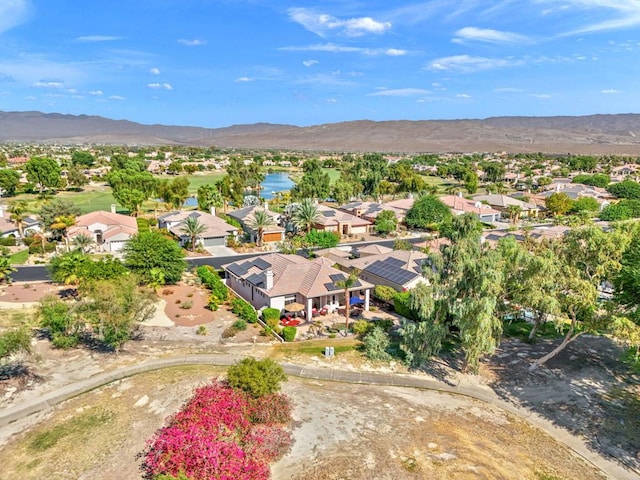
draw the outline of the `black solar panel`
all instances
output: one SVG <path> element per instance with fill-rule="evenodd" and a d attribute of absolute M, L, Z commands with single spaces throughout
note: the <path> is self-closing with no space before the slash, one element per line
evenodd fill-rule
<path fill-rule="evenodd" d="M 328 217 L 334 217 L 335 215 L 335 211 L 331 210 L 326 210 L 328 211 L 323 211 L 321 212 L 323 216 Z"/>
<path fill-rule="evenodd" d="M 255 260 L 252 264 L 253 265 L 262 270 L 265 270 L 271 267 L 271 264 L 261 258 Z"/>
<path fill-rule="evenodd" d="M 255 274 L 250 275 L 252 276 L 247 277 L 247 281 L 252 284 L 258 286 L 262 285 L 264 282 L 264 275 L 261 273 L 257 273 Z"/>
<path fill-rule="evenodd" d="M 228 266 L 227 269 L 235 275 L 237 276 L 241 276 L 245 275 L 248 271 L 248 268 L 243 264 L 236 263 Z"/>
<path fill-rule="evenodd" d="M 332 274 L 334 275 L 329 275 L 330 279 L 334 282 L 343 280 L 347 277 L 343 274 Z"/>

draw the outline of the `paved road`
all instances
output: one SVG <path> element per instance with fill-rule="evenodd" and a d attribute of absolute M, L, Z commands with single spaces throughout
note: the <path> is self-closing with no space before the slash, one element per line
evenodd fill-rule
<path fill-rule="evenodd" d="M 217 257 L 213 256 L 189 258 L 186 258 L 189 268 L 204 265 L 210 265 L 219 270 L 222 265 L 247 258 L 263 255 L 267 255 L 272 252 L 253 253 L 241 254 L 230 256 Z M 11 275 L 13 282 L 26 282 L 49 281 L 50 276 L 46 265 L 30 265 L 28 266 L 17 266 L 17 271 Z M 394 240 L 375 240 L 371 241 L 350 243 L 342 246 L 353 246 L 375 244 L 393 247 Z M 412 243 L 420 242 L 421 238 L 411 238 L 407 240 Z M 303 251 L 299 251 L 298 254 L 303 254 Z"/>
<path fill-rule="evenodd" d="M 503 401 L 491 391 L 485 388 L 471 385 L 467 386 L 451 385 L 432 379 L 409 375 L 346 371 L 332 368 L 320 368 L 286 363 L 282 365 L 287 374 L 296 377 L 349 383 L 403 387 L 432 390 L 470 397 L 499 407 L 527 421 L 545 432 L 599 469 L 613 480 L 639 480 L 640 472 L 634 472 L 589 450 L 581 440 L 567 431 L 557 427 L 544 418 L 528 410 Z M 117 380 L 145 372 L 171 367 L 189 365 L 205 365 L 228 366 L 234 364 L 243 357 L 227 354 L 209 354 L 207 355 L 193 355 L 163 359 L 151 360 L 81 380 L 44 395 L 40 398 L 25 402 L 0 412 L 0 429 L 31 415 L 46 411 L 66 400 Z"/>

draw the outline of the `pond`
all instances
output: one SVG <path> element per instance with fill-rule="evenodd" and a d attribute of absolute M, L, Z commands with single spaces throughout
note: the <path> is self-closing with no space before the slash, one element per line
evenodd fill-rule
<path fill-rule="evenodd" d="M 289 177 L 287 173 L 280 172 L 282 173 L 273 173 L 265 175 L 265 180 L 261 184 L 261 196 L 265 199 L 272 199 L 277 192 L 286 191 L 290 190 L 295 184 Z"/>

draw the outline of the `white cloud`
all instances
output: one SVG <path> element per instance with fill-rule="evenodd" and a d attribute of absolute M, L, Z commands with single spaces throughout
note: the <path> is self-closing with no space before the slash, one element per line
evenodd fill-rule
<path fill-rule="evenodd" d="M 617 94 L 622 92 L 620 90 L 612 89 L 604 89 L 606 90 L 602 90 L 601 93 L 606 94 Z"/>
<path fill-rule="evenodd" d="M 109 96 L 109 99 L 113 100 L 122 101 L 126 99 L 125 97 L 117 95 L 113 95 Z"/>
<path fill-rule="evenodd" d="M 386 55 L 391 56 L 403 56 L 407 54 L 407 51 L 402 49 L 388 48 L 385 52 Z"/>
<path fill-rule="evenodd" d="M 305 60 L 301 63 L 305 66 L 308 67 L 310 67 L 319 63 L 319 61 L 315 60 Z"/>
<path fill-rule="evenodd" d="M 187 46 L 199 46 L 206 45 L 207 41 L 206 40 L 198 39 L 180 39 L 179 38 L 178 43 Z"/>
<path fill-rule="evenodd" d="M 382 89 L 376 92 L 368 94 L 367 96 L 379 96 L 400 97 L 417 96 L 430 94 L 431 92 L 428 90 L 416 88 L 404 88 L 400 89 Z"/>
<path fill-rule="evenodd" d="M 337 100 L 334 98 L 329 98 L 325 100 L 327 101 L 325 102 L 330 103 L 337 103 Z"/>
<path fill-rule="evenodd" d="M 117 36 L 95 35 L 90 35 L 88 36 L 81 36 L 76 38 L 75 41 L 80 42 L 100 42 L 115 41 L 120 40 L 124 37 Z"/>
<path fill-rule="evenodd" d="M 159 69 L 155 67 L 149 70 L 150 73 L 154 75 L 159 75 L 161 73 Z"/>
<path fill-rule="evenodd" d="M 547 99 L 551 98 L 551 95 L 547 94 L 529 94 L 530 97 L 532 97 L 540 99 Z"/>
<path fill-rule="evenodd" d="M 332 43 L 327 43 L 323 44 L 320 44 L 304 46 L 295 46 L 281 47 L 280 50 L 285 51 L 302 51 L 340 53 L 356 53 L 373 56 L 380 55 L 395 56 L 404 55 L 407 51 L 392 48 L 384 49 L 375 49 L 340 45 Z"/>
<path fill-rule="evenodd" d="M 254 79 L 244 76 L 236 79 L 235 82 L 240 83 L 250 82 L 254 80 Z"/>
<path fill-rule="evenodd" d="M 467 55 L 458 55 L 456 56 L 444 57 L 432 61 L 426 68 L 433 71 L 455 71 L 465 73 L 477 71 L 511 66 L 517 63 L 509 60 L 480 57 L 474 57 Z"/>
<path fill-rule="evenodd" d="M 50 88 L 57 89 L 64 88 L 64 82 L 63 82 L 59 80 L 53 80 L 43 79 L 41 80 L 33 83 L 32 86 L 39 88 Z"/>
<path fill-rule="evenodd" d="M 152 89 L 156 89 L 173 90 L 173 86 L 171 84 L 167 83 L 151 83 L 147 85 L 147 87 Z"/>
<path fill-rule="evenodd" d="M 27 20 L 31 9 L 30 2 L 26 0 L 0 0 L 0 33 L 7 31 L 23 23 Z"/>
<path fill-rule="evenodd" d="M 102 96 L 103 94 L 104 93 L 100 90 L 93 90 L 88 92 L 90 95 L 97 96 Z"/>
<path fill-rule="evenodd" d="M 614 30 L 627 29 L 640 26 L 640 3 L 636 0 L 565 0 L 564 3 L 571 7 L 590 11 L 590 17 L 595 18 L 599 17 L 603 18 L 607 11 L 612 13 L 617 17 L 612 19 L 604 20 L 581 27 L 565 33 L 564 36 L 603 31 Z"/>
<path fill-rule="evenodd" d="M 471 98 L 471 95 L 464 93 L 462 94 L 456 94 L 455 97 L 458 98 L 467 99 Z"/>
<path fill-rule="evenodd" d="M 491 29 L 482 29 L 474 27 L 465 27 L 455 32 L 456 37 L 452 40 L 457 43 L 462 43 L 465 41 L 476 41 L 494 43 L 527 43 L 531 41 L 525 36 L 509 32 L 505 32 Z"/>
<path fill-rule="evenodd" d="M 307 30 L 319 36 L 324 37 L 330 33 L 352 37 L 362 36 L 368 34 L 383 34 L 391 28 L 391 22 L 381 22 L 369 17 L 363 17 L 347 19 L 341 19 L 328 14 L 318 13 L 313 10 L 304 8 L 290 8 L 288 12 L 290 19 L 297 23 L 301 24 Z"/>

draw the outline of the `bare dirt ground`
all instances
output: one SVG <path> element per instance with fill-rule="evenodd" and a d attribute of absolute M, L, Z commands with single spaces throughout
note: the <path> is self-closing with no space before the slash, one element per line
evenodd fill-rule
<path fill-rule="evenodd" d="M 410 389 L 374 387 L 291 379 L 282 388 L 294 401 L 294 423 L 291 427 L 295 442 L 290 453 L 273 466 L 273 479 L 406 479 L 421 478 L 444 479 L 573 479 L 594 480 L 604 478 L 566 449 L 544 434 L 498 409 L 462 397 Z M 164 422 L 190 395 L 194 388 L 220 373 L 213 367 L 182 367 L 143 374 L 108 385 L 64 403 L 38 425 L 14 438 L 0 453 L 4 478 L 39 479 L 82 479 L 141 478 L 137 455 L 143 452 L 147 441 Z"/>

